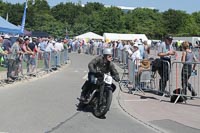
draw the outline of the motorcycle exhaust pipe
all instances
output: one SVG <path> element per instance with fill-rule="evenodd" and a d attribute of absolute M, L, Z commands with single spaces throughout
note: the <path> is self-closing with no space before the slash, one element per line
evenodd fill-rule
<path fill-rule="evenodd" d="M 94 96 L 97 91 L 96 88 L 92 93 L 87 101 L 83 102 L 85 104 L 89 104 L 91 100 L 92 100 Z"/>

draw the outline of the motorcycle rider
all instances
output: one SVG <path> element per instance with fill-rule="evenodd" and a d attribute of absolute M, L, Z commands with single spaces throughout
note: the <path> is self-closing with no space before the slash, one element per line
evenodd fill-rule
<path fill-rule="evenodd" d="M 113 79 L 117 82 L 121 81 L 120 80 L 119 75 L 116 69 L 115 68 L 114 64 L 112 62 L 112 49 L 108 48 L 105 48 L 103 51 L 103 56 L 98 56 L 91 61 L 88 65 L 89 71 L 88 75 L 88 79 L 84 84 L 82 87 L 82 90 L 80 98 L 81 101 L 85 101 L 85 95 L 87 94 L 88 90 L 92 88 L 92 86 L 96 85 L 96 77 L 103 77 L 104 73 L 110 73 Z M 114 85 L 115 84 L 111 85 L 114 86 Z M 113 89 L 115 89 L 114 87 Z"/>

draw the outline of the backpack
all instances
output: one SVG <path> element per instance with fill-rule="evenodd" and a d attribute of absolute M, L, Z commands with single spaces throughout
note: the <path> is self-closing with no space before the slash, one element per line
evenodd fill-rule
<path fill-rule="evenodd" d="M 174 103 L 178 96 L 179 95 L 172 95 L 170 98 L 170 102 Z M 182 90 L 183 89 L 178 88 L 174 90 L 173 93 L 174 94 L 181 94 Z M 182 96 L 178 98 L 180 99 L 177 100 L 177 102 L 183 102 L 184 100 L 184 98 Z"/>
<path fill-rule="evenodd" d="M 156 58 L 156 59 L 152 61 L 152 72 L 155 72 L 161 68 L 162 63 L 160 58 Z"/>

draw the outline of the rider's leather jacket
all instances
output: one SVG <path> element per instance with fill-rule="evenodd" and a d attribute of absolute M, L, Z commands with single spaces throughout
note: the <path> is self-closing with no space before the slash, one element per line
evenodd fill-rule
<path fill-rule="evenodd" d="M 106 61 L 106 60 L 103 56 L 99 56 L 95 58 L 88 64 L 89 71 L 90 73 L 94 73 L 94 74 L 98 72 L 105 73 L 109 73 L 109 71 L 114 80 L 118 82 L 120 80 L 119 75 L 119 74 L 116 69 L 113 63 L 108 61 Z"/>

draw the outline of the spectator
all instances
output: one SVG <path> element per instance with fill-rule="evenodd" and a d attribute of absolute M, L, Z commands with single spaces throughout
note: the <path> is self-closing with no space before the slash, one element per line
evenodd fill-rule
<path fill-rule="evenodd" d="M 24 40 L 25 41 L 23 45 L 22 46 L 22 50 L 24 53 L 25 54 L 23 58 L 24 60 L 27 64 L 27 72 L 29 75 L 30 69 L 30 63 L 31 59 L 30 61 L 30 56 L 34 54 L 34 53 L 28 46 L 30 42 L 30 41 L 29 37 L 25 37 Z"/>
<path fill-rule="evenodd" d="M 181 46 L 182 48 L 181 44 L 181 41 L 179 39 L 177 42 L 177 50 L 181 51 Z"/>
<path fill-rule="evenodd" d="M 144 59 L 147 59 L 149 54 L 150 54 L 150 48 L 147 43 L 147 41 L 144 41 Z"/>
<path fill-rule="evenodd" d="M 64 63 L 67 64 L 68 56 L 68 45 L 69 41 L 66 39 L 65 38 L 63 42 L 64 54 Z"/>
<path fill-rule="evenodd" d="M 44 56 L 45 60 L 44 58 L 45 62 L 45 67 L 48 71 L 50 69 L 51 72 L 50 66 L 51 68 L 50 64 L 51 66 L 50 62 L 50 58 L 52 58 L 53 60 L 54 55 L 53 57 L 53 53 L 56 53 L 56 50 L 54 46 L 55 42 L 54 40 L 50 39 L 50 41 L 49 39 L 45 45 L 45 58 Z M 49 56 L 52 55 L 51 57 Z"/>
<path fill-rule="evenodd" d="M 134 66 L 135 66 L 133 71 L 133 75 L 134 74 L 136 79 L 134 80 L 136 80 L 135 85 L 138 85 L 139 81 L 138 74 L 137 75 L 139 65 L 140 65 L 141 54 L 140 53 L 138 43 L 134 42 L 136 43 L 133 45 L 133 51 L 132 55 L 130 55 L 132 60 L 134 62 Z M 132 93 L 132 92 L 130 89 L 128 93 Z M 130 54 L 131 54 L 131 52 L 129 52 L 130 50 L 127 52 Z"/>
<path fill-rule="evenodd" d="M 126 52 L 130 49 L 131 45 L 130 46 L 130 42 L 125 42 L 124 49 Z"/>
<path fill-rule="evenodd" d="M 143 44 L 141 39 L 137 41 L 139 50 L 140 52 L 140 57 L 141 55 L 140 59 L 144 59 L 144 44 Z"/>
<path fill-rule="evenodd" d="M 10 51 L 10 49 L 12 45 L 10 40 L 10 36 L 6 34 L 4 37 L 3 43 L 2 47 L 5 52 L 9 53 Z"/>
<path fill-rule="evenodd" d="M 159 90 L 162 92 L 164 92 L 167 84 L 167 82 L 169 79 L 169 69 L 170 69 L 168 65 L 168 63 L 171 64 L 171 56 L 174 55 L 175 55 L 175 51 L 173 50 L 172 43 L 173 37 L 169 35 L 167 35 L 166 37 L 165 35 L 164 42 L 162 42 L 158 48 L 158 56 L 160 57 L 161 61 L 161 67 L 158 71 L 159 74 L 161 78 L 159 82 Z"/>
<path fill-rule="evenodd" d="M 189 47 L 189 43 L 186 41 L 182 43 L 183 52 L 182 53 L 181 61 L 184 62 L 182 69 L 181 76 L 183 77 L 181 78 L 182 82 L 183 94 L 186 95 L 187 95 L 187 87 L 190 92 L 191 90 L 192 96 L 196 96 L 197 95 L 193 88 L 189 82 L 189 79 L 191 75 L 193 69 L 194 71 L 195 69 L 196 64 L 195 63 L 192 68 L 192 63 L 195 62 L 193 61 L 197 62 L 197 60 L 194 54 L 190 49 Z"/>
<path fill-rule="evenodd" d="M 31 68 L 29 68 L 30 72 L 30 76 L 35 76 L 33 73 L 35 69 L 36 65 L 36 55 L 38 51 L 37 43 L 37 39 L 38 38 L 34 37 L 32 38 L 32 42 L 28 44 L 28 46 L 33 53 L 34 54 L 30 55 L 30 63 L 29 61 L 30 65 L 29 67 Z"/>
<path fill-rule="evenodd" d="M 55 52 L 54 50 L 55 54 L 55 67 L 61 67 L 60 58 L 62 49 L 63 50 L 64 49 L 63 44 L 59 39 L 59 42 L 52 41 L 52 42 L 54 46 Z"/>
<path fill-rule="evenodd" d="M 22 39 L 18 38 L 11 48 L 10 51 L 10 53 L 8 55 L 8 61 L 7 76 L 7 80 L 12 82 L 15 78 L 14 76 L 17 74 L 15 72 L 15 75 L 11 73 L 14 72 L 12 71 L 18 72 L 16 71 L 18 67 L 17 68 L 18 64 L 18 61 L 17 63 L 18 59 L 20 53 L 21 54 L 24 52 L 20 51 L 20 44 L 23 42 Z"/>
<path fill-rule="evenodd" d="M 7 51 L 4 51 L 2 48 L 3 43 L 3 39 L 0 35 L 0 65 L 1 63 L 1 66 L 4 61 L 4 55 L 7 55 Z"/>
<path fill-rule="evenodd" d="M 196 42 L 195 47 L 199 48 L 200 46 L 200 38 L 198 38 Z"/>
<path fill-rule="evenodd" d="M 122 51 L 124 48 L 124 46 L 122 42 L 120 41 L 118 41 L 118 55 L 119 63 L 122 64 Z"/>
<path fill-rule="evenodd" d="M 131 55 L 132 61 L 136 63 L 136 59 L 137 60 L 141 59 L 141 55 L 139 49 L 138 43 L 135 43 L 133 46 L 133 54 Z"/>

